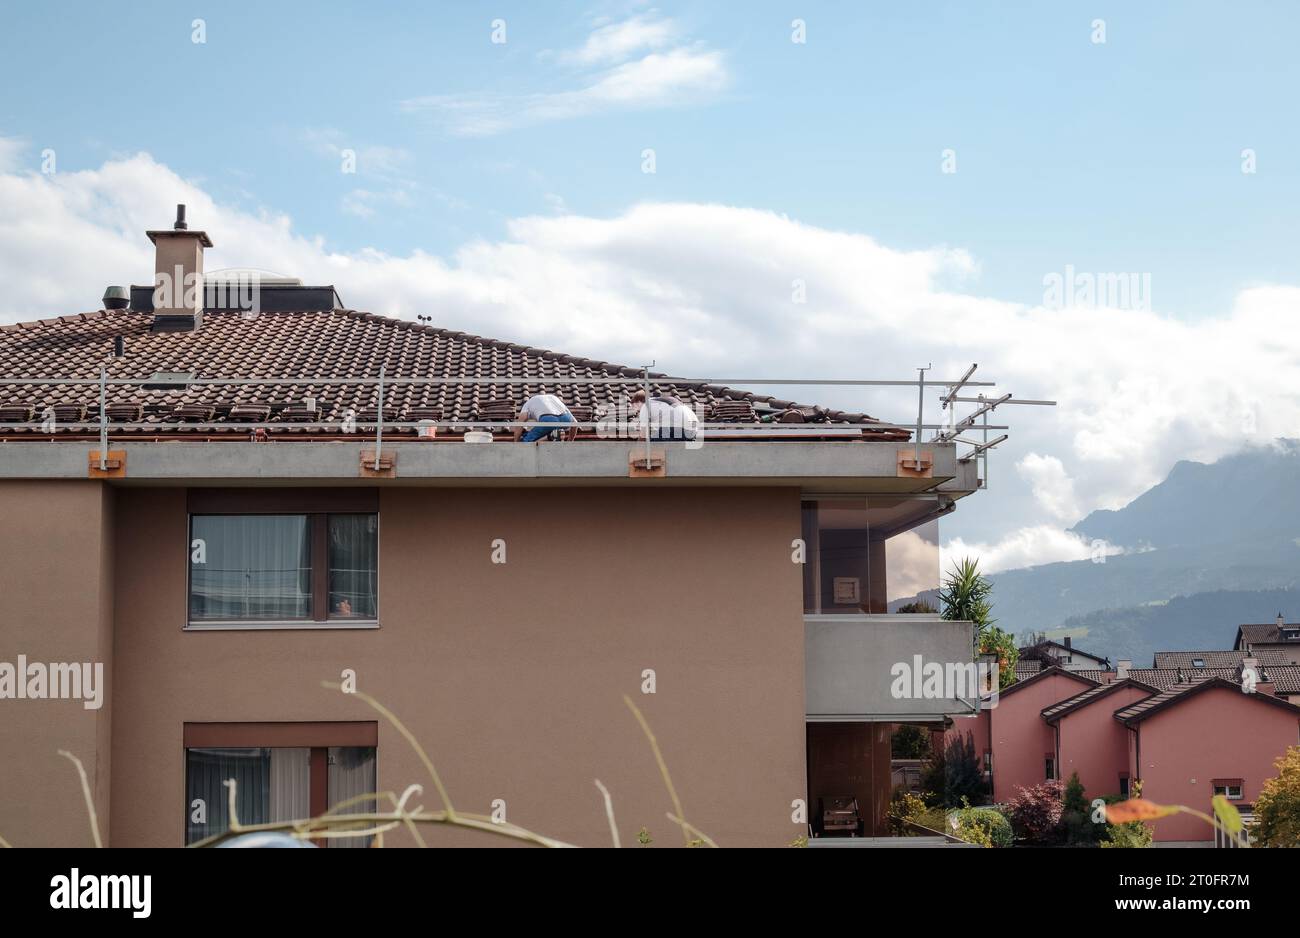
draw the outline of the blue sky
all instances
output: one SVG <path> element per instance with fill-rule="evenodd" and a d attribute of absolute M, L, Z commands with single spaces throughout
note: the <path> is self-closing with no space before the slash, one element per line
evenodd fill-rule
<path fill-rule="evenodd" d="M 822 227 L 868 232 L 898 248 L 960 245 L 979 258 L 981 288 L 1010 300 L 1031 301 L 1042 294 L 1043 270 L 1151 271 L 1155 304 L 1193 317 L 1220 307 L 1243 285 L 1282 278 L 1293 270 L 1300 225 L 1291 211 L 1300 189 L 1295 102 L 1300 60 L 1293 52 L 1300 11 L 1294 4 L 1100 3 L 877 3 L 629 4 L 161 3 L 24 5 L 9 9 L 0 43 L 0 130 L 57 150 L 65 171 L 142 149 L 224 200 L 291 213 L 296 226 L 338 248 L 445 253 L 472 237 L 500 237 L 506 218 L 564 207 L 583 215 L 607 216 L 640 199 L 713 202 L 771 209 Z M 691 106 L 620 109 L 469 138 L 453 136 L 428 114 L 404 110 L 401 102 L 427 95 L 528 94 L 579 87 L 582 73 L 547 54 L 579 47 L 597 21 L 654 12 L 677 22 L 682 39 L 723 55 L 728 85 Z M 393 182 L 376 174 L 399 175 L 408 195 L 363 219 L 343 207 L 351 190 L 383 191 Z M 348 177 L 323 142 L 360 151 L 384 147 L 400 157 L 394 167 L 360 166 Z M 1240 173 L 1240 150 L 1257 150 L 1259 173 Z M 938 172 L 943 149 L 956 150 L 958 173 Z M 506 19 L 506 44 L 491 43 L 491 20 Z M 207 22 L 207 43 L 190 41 L 194 16 Z M 794 18 L 807 22 L 807 44 L 790 42 Z M 645 147 L 656 149 L 656 174 L 639 171 Z M 1106 20 L 1106 44 L 1091 43 L 1091 21 Z"/>
<path fill-rule="evenodd" d="M 1008 412 L 1015 427 L 994 468 L 998 496 L 971 499 L 944 530 L 1000 566 L 1087 555 L 1064 531 L 1091 509 L 1124 505 L 1184 458 L 1207 460 L 1282 436 L 1300 436 L 1300 339 L 1286 325 L 1300 309 L 1295 249 L 1300 242 L 1300 130 L 1295 119 L 1300 6 L 1292 3 L 795 3 L 74 3 L 12 6 L 0 37 L 0 296 L 0 323 L 90 308 L 105 283 L 146 282 L 152 261 L 142 230 L 167 224 L 178 200 L 217 242 L 210 266 L 250 266 L 335 284 L 349 304 L 404 316 L 428 312 L 440 325 L 617 361 L 655 361 L 677 374 L 908 378 L 923 363 L 957 375 L 973 360 L 1017 395 L 1061 400 L 1054 412 Z M 1059 308 L 1045 301 L 1045 277 L 1067 270 L 1149 276 L 1151 307 Z M 903 420 L 915 404 L 900 398 L 852 400 L 811 391 L 800 396 Z M 807 280 L 808 303 L 791 305 L 793 279 Z M 57 173 L 41 173 L 44 150 L 57 154 Z M 806 43 L 791 42 L 795 19 L 804 22 Z"/>

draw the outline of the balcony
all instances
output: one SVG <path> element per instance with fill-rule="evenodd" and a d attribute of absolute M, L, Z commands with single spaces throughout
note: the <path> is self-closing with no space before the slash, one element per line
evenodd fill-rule
<path fill-rule="evenodd" d="M 804 616 L 806 712 L 808 722 L 941 722 L 945 716 L 970 714 L 978 707 L 978 682 L 974 652 L 975 626 L 969 621 L 945 621 L 936 614 L 813 614 Z"/>

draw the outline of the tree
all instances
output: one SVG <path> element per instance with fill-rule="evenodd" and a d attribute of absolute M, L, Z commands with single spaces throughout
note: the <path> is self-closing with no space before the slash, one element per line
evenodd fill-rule
<path fill-rule="evenodd" d="M 1062 822 L 1068 842 L 1077 845 L 1093 845 L 1098 841 L 1103 825 L 1092 823 L 1091 808 L 1077 771 L 1074 771 L 1066 784 L 1063 796 Z"/>
<path fill-rule="evenodd" d="M 996 655 L 998 665 L 999 689 L 1004 689 L 1015 681 L 1015 668 L 1019 658 L 1019 653 L 1014 640 L 1010 634 L 998 628 L 991 626 L 979 635 L 979 654 L 984 655 Z"/>
<path fill-rule="evenodd" d="M 900 725 L 893 733 L 891 737 L 891 753 L 893 759 L 927 759 L 932 755 L 931 734 L 929 730 L 911 725 Z"/>
<path fill-rule="evenodd" d="M 924 600 L 918 600 L 901 606 L 895 612 L 899 614 L 915 614 L 926 613 L 933 614 L 939 612 L 930 603 Z"/>
<path fill-rule="evenodd" d="M 978 570 L 978 561 L 969 557 L 959 561 L 954 561 L 953 568 L 940 590 L 939 598 L 943 606 L 941 617 L 946 620 L 972 621 L 981 633 L 996 622 L 991 616 L 992 605 L 990 600 L 992 585 Z"/>
<path fill-rule="evenodd" d="M 1276 777 L 1266 780 L 1254 809 L 1256 821 L 1252 831 L 1259 845 L 1267 847 L 1300 847 L 1300 746 L 1293 746 L 1273 763 L 1279 773 Z"/>
<path fill-rule="evenodd" d="M 965 736 L 957 735 L 948 740 L 942 752 L 935 754 L 927 765 L 922 781 L 922 787 L 931 794 L 931 801 L 949 808 L 961 806 L 964 802 L 982 802 L 987 795 L 988 791 L 976 752 L 973 734 L 968 731 Z"/>
<path fill-rule="evenodd" d="M 976 638 L 978 654 L 996 654 L 999 670 L 999 690 L 1008 686 L 1015 681 L 1015 666 L 1018 659 L 1018 648 L 1013 636 L 995 627 L 996 620 L 992 618 L 992 584 L 978 569 L 978 561 L 968 557 L 954 564 L 938 595 L 943 606 L 941 617 L 946 620 L 972 621 L 976 626 L 977 632 Z"/>

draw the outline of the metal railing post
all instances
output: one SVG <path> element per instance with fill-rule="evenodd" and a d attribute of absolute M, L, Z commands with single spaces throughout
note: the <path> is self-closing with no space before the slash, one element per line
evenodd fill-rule
<path fill-rule="evenodd" d="M 382 446 L 385 366 L 381 364 L 379 371 L 377 401 L 378 399 L 378 408 L 376 428 L 376 440 L 374 470 L 379 472 Z"/>
<path fill-rule="evenodd" d="M 931 362 L 926 367 L 918 369 L 918 410 L 916 431 L 914 437 L 914 459 L 913 463 L 915 470 L 919 472 L 921 468 L 920 443 L 923 430 L 923 420 L 925 385 L 924 378 L 925 372 L 933 367 Z"/>
<path fill-rule="evenodd" d="M 651 436 L 652 413 L 650 405 L 650 378 L 649 365 L 644 370 L 644 388 L 645 398 L 642 411 L 646 416 L 645 443 L 645 469 L 650 471 L 652 463 Z"/>
<path fill-rule="evenodd" d="M 108 434 L 106 408 L 106 380 L 107 370 L 105 366 L 101 365 L 100 374 L 99 405 L 100 439 L 100 468 L 101 472 L 107 471 L 107 458 Z"/>

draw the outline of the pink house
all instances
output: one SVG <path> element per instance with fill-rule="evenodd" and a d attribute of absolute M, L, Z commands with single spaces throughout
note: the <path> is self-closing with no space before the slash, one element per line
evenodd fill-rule
<path fill-rule="evenodd" d="M 1271 695 L 1268 685 L 1258 685 L 1255 693 L 1244 693 L 1240 684 L 1219 677 L 1181 684 L 1116 711 L 1113 719 L 1128 730 L 1129 772 L 1143 781 L 1142 795 L 1156 803 L 1185 805 L 1209 813 L 1212 796 L 1220 792 L 1243 810 L 1248 810 L 1259 796 L 1263 782 L 1276 774 L 1273 762 L 1291 746 L 1300 744 L 1300 707 Z M 1154 821 L 1154 840 L 1162 842 L 1208 841 L 1213 833 L 1205 822 L 1187 815 L 1175 815 Z M 1026 741 L 1026 748 L 1033 751 L 1033 741 Z"/>
<path fill-rule="evenodd" d="M 1129 706 L 1158 693 L 1156 688 L 1135 680 L 1125 679 L 1117 682 L 1095 686 L 1043 709 L 1040 716 L 1054 732 L 1059 777 L 1067 779 L 1076 771 L 1089 799 L 1114 794 L 1129 796 L 1131 774 L 1128 732 L 1114 720 L 1115 709 Z"/>
<path fill-rule="evenodd" d="M 1001 691 L 996 704 L 970 719 L 955 719 L 947 735 L 965 737 L 968 732 L 974 736 L 976 753 L 982 755 L 987 775 L 991 771 L 994 803 L 1003 803 L 1013 797 L 1019 787 L 1029 787 L 1047 779 L 1060 777 L 1055 728 L 1044 721 L 1042 713 L 1045 708 L 1099 686 L 1097 681 L 1061 667 L 1049 667 Z"/>

